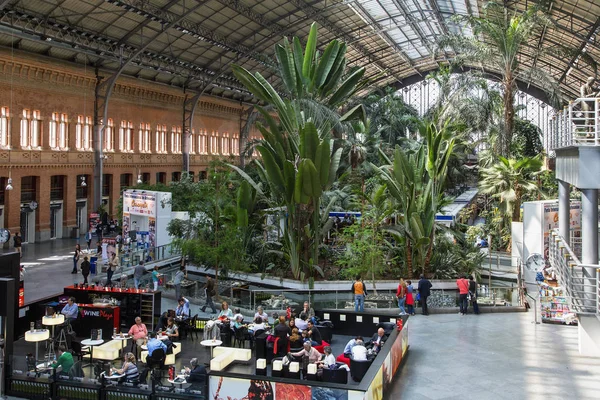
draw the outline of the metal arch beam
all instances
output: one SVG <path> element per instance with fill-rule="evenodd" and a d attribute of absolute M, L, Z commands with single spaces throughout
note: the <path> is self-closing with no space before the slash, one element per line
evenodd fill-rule
<path fill-rule="evenodd" d="M 108 102 L 114 88 L 116 81 L 129 63 L 143 53 L 148 46 L 168 29 L 192 12 L 199 8 L 205 2 L 198 2 L 195 6 L 188 9 L 168 24 L 164 26 L 162 30 L 153 35 L 145 44 L 139 48 L 127 59 L 122 59 L 119 69 L 106 79 L 98 79 L 95 90 L 94 115 L 94 157 L 95 161 L 94 176 L 94 210 L 99 209 L 102 203 L 103 159 L 103 140 L 104 124 L 108 117 Z"/>
<path fill-rule="evenodd" d="M 182 172 L 189 173 L 190 142 L 191 132 L 193 124 L 194 116 L 199 100 L 203 92 L 199 92 L 190 97 L 186 94 L 183 106 L 183 120 L 182 151 L 183 159 Z"/>
<path fill-rule="evenodd" d="M 592 37 L 600 27 L 600 15 L 588 33 L 585 39 L 581 44 L 578 49 L 577 53 L 570 61 L 567 68 L 563 73 L 558 81 L 560 85 L 565 79 L 567 75 L 569 69 L 573 67 L 576 61 L 579 57 L 585 48 L 590 42 Z"/>

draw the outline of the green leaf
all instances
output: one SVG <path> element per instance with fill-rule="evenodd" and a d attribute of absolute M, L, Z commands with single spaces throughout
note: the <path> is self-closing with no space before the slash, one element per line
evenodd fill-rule
<path fill-rule="evenodd" d="M 255 148 L 260 152 L 264 164 L 266 172 L 271 182 L 280 193 L 285 193 L 285 187 L 281 168 L 276 162 L 273 155 L 264 145 L 259 145 Z"/>
<path fill-rule="evenodd" d="M 330 42 L 319 61 L 315 74 L 314 80 L 314 87 L 321 88 L 324 84 L 336 60 L 336 58 L 339 48 L 339 42 L 336 40 Z"/>
<path fill-rule="evenodd" d="M 340 86 L 333 94 L 330 98 L 328 102 L 329 105 L 334 106 L 339 104 L 346 100 L 353 94 L 356 89 L 357 85 L 362 78 L 365 72 L 365 68 L 363 67 L 353 72 Z"/>
<path fill-rule="evenodd" d="M 312 22 L 307 42 L 305 51 L 302 71 L 302 75 L 306 78 L 310 77 L 314 63 L 314 59 L 316 50 L 318 35 L 318 28 L 316 22 Z"/>
<path fill-rule="evenodd" d="M 279 68 L 284 83 L 288 91 L 293 95 L 298 95 L 297 91 L 296 80 L 295 66 L 293 60 L 290 56 L 290 53 L 288 52 L 289 46 L 285 47 L 281 45 L 276 45 L 275 49 L 276 51 L 276 55 L 280 68 Z M 284 37 L 284 43 L 288 44 L 287 43 L 287 39 Z"/>

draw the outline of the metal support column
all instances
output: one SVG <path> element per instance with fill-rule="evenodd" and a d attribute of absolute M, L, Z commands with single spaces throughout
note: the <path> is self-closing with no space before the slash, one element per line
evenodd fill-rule
<path fill-rule="evenodd" d="M 566 243 L 570 243 L 570 184 L 564 181 L 558 180 L 558 192 L 559 212 L 558 210 L 559 218 L 559 233 L 562 237 Z"/>
<path fill-rule="evenodd" d="M 582 263 L 587 264 L 598 264 L 598 189 L 582 189 L 582 244 Z"/>

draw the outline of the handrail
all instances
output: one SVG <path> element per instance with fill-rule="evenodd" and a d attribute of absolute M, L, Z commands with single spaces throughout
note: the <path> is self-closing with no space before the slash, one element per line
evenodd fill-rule
<path fill-rule="evenodd" d="M 549 262 L 551 266 L 556 274 L 560 284 L 565 289 L 565 293 L 570 309 L 579 314 L 596 314 L 600 315 L 600 279 L 598 271 L 599 265 L 583 264 L 564 239 L 559 234 L 557 230 L 553 230 L 550 242 Z"/>
<path fill-rule="evenodd" d="M 549 155 L 558 148 L 575 145 L 580 146 L 600 146 L 600 98 L 592 97 L 586 97 L 584 98 L 578 98 L 570 102 L 569 105 L 558 111 L 554 117 L 550 120 L 549 129 L 546 134 L 545 141 Z"/>

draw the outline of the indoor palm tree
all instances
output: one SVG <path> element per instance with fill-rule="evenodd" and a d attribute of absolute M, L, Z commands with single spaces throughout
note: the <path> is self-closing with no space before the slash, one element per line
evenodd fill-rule
<path fill-rule="evenodd" d="M 490 167 L 481 170 L 481 179 L 479 183 L 480 191 L 485 194 L 489 194 L 494 198 L 500 201 L 502 211 L 515 222 L 521 221 L 521 213 L 520 211 L 522 199 L 524 195 L 540 191 L 537 183 L 536 176 L 541 173 L 543 163 L 538 157 L 532 158 L 524 158 L 520 160 L 508 159 L 500 156 L 498 162 Z"/>
<path fill-rule="evenodd" d="M 439 47 L 444 48 L 450 47 L 454 49 L 456 56 L 454 62 L 459 65 L 468 64 L 481 66 L 501 75 L 500 83 L 503 93 L 503 110 L 504 128 L 498 142 L 498 152 L 505 157 L 509 157 L 514 125 L 515 112 L 514 107 L 514 97 L 517 90 L 517 81 L 531 82 L 547 92 L 551 102 L 555 105 L 560 102 L 560 92 L 558 86 L 552 77 L 539 67 L 527 65 L 521 62 L 520 54 L 528 47 L 527 51 L 532 58 L 536 58 L 544 49 L 531 49 L 530 42 L 539 35 L 546 28 L 551 26 L 551 21 L 538 5 L 532 6 L 523 11 L 509 10 L 504 4 L 493 2 L 487 2 L 483 7 L 481 16 L 461 16 L 456 18 L 464 20 L 473 32 L 473 36 L 465 36 L 461 34 L 448 35 L 439 40 Z"/>
<path fill-rule="evenodd" d="M 262 157 L 257 163 L 262 184 L 257 183 L 240 169 L 232 165 L 252 186 L 259 197 L 264 196 L 263 185 L 269 186 L 274 206 L 286 208 L 286 214 L 283 236 L 284 255 L 289 262 L 293 276 L 298 279 L 308 278 L 311 283 L 318 266 L 318 246 L 322 237 L 321 198 L 323 191 L 328 190 L 336 178 L 343 148 L 334 146 L 334 130 L 344 128 L 340 123 L 359 119 L 364 121 L 364 108 L 360 105 L 353 108 L 341 118 L 338 111 L 363 84 L 364 68 L 346 70 L 346 44 L 335 40 L 328 44 L 322 54 L 316 51 L 318 28 L 313 23 L 304 50 L 298 38 L 294 38 L 291 45 L 285 37 L 282 44 L 275 46 L 279 70 L 287 96 L 283 98 L 259 72 L 253 74 L 236 64 L 232 67 L 235 75 L 258 99 L 272 106 L 277 115 L 277 119 L 263 108 L 256 106 L 266 122 L 266 127 L 258 121 L 257 126 L 263 137 L 255 147 Z"/>

